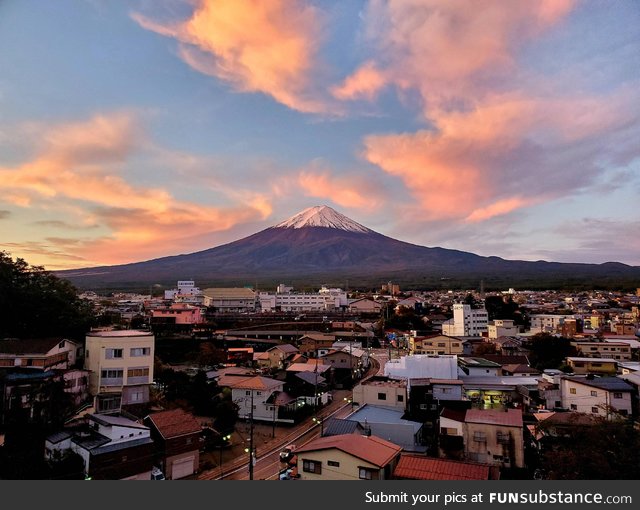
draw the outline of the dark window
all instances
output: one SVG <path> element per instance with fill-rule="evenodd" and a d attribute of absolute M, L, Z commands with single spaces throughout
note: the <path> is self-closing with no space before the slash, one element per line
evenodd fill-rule
<path fill-rule="evenodd" d="M 321 474 L 321 462 L 303 459 L 303 471 L 306 472 L 318 474 Z"/>
<path fill-rule="evenodd" d="M 402 395 L 397 395 L 397 401 L 399 402 L 403 402 L 404 400 L 404 396 Z"/>
<path fill-rule="evenodd" d="M 363 467 L 359 467 L 359 478 L 365 480 L 375 480 L 379 479 L 379 475 L 378 471 L 373 469 Z"/>
<path fill-rule="evenodd" d="M 386 400 L 387 395 L 385 394 L 387 393 L 378 393 L 378 400 Z"/>
<path fill-rule="evenodd" d="M 326 463 L 330 466 L 335 467 L 339 467 L 340 465 L 340 463 L 336 461 L 329 461 Z"/>

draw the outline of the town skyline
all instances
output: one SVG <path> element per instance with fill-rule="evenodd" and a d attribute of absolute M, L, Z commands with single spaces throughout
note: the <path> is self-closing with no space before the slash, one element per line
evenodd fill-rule
<path fill-rule="evenodd" d="M 487 2 L 482 10 L 467 1 L 441 3 L 433 0 L 333 2 L 275 0 L 257 5 L 240 0 L 134 1 L 124 4 L 96 0 L 56 2 L 56 7 L 28 0 L 0 5 L 0 110 L 0 249 L 52 270 L 120 264 L 203 250 L 234 241 L 279 223 L 306 208 L 325 203 L 375 232 L 418 245 L 453 249 L 509 259 L 640 265 L 640 218 L 633 204 L 639 191 L 640 79 L 637 73 L 640 56 L 640 11 L 636 3 L 563 0 L 525 3 Z"/>

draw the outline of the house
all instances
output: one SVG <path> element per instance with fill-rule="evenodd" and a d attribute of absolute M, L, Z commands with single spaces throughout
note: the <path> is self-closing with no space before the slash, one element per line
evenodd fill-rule
<path fill-rule="evenodd" d="M 576 412 L 592 414 L 611 419 L 618 415 L 629 417 L 632 413 L 632 399 L 633 387 L 623 380 L 617 377 L 595 377 L 591 376 L 581 377 L 575 376 L 571 377 L 566 376 L 561 379 L 560 384 L 562 407 Z"/>
<path fill-rule="evenodd" d="M 321 362 L 333 368 L 333 381 L 337 388 L 351 387 L 354 381 L 360 378 L 364 370 L 361 364 L 361 358 L 346 350 L 333 350 L 320 357 Z"/>
<path fill-rule="evenodd" d="M 286 364 L 299 352 L 298 348 L 290 344 L 280 344 L 282 345 L 277 345 L 271 348 L 266 351 L 269 360 L 269 364 L 268 368 L 276 368 L 281 369 L 286 368 Z"/>
<path fill-rule="evenodd" d="M 299 353 L 309 358 L 317 357 L 330 351 L 334 342 L 336 341 L 336 337 L 334 334 L 310 333 L 302 336 L 298 341 L 298 345 Z"/>
<path fill-rule="evenodd" d="M 435 426 L 439 412 L 443 406 L 459 409 L 465 409 L 470 407 L 471 403 L 466 397 L 463 390 L 463 381 L 456 379 L 414 378 L 409 380 L 408 388 L 409 394 L 408 407 L 409 415 L 413 419 L 421 420 L 426 423 L 428 427 L 433 428 Z"/>
<path fill-rule="evenodd" d="M 200 442 L 202 427 L 195 417 L 181 409 L 176 409 L 152 414 L 145 418 L 144 422 L 150 428 L 156 452 L 156 458 L 167 479 L 179 479 L 193 474 L 198 471 Z"/>
<path fill-rule="evenodd" d="M 111 331 L 92 331 L 86 335 L 85 369 L 89 370 L 89 391 L 95 398 L 95 407 L 98 412 L 118 411 L 123 406 L 142 404 L 149 402 L 149 389 L 153 379 L 155 338 L 152 332 L 129 330 L 115 330 Z"/>
<path fill-rule="evenodd" d="M 427 457 L 422 455 L 408 454 L 402 453 L 393 474 L 393 479 L 402 480 L 484 480 L 499 479 L 499 471 L 492 466 L 484 464 Z"/>
<path fill-rule="evenodd" d="M 445 335 L 435 335 L 433 336 L 410 336 L 409 341 L 409 349 L 412 354 L 437 355 L 463 355 L 463 340 L 459 338 Z"/>
<path fill-rule="evenodd" d="M 350 420 L 356 421 L 365 429 L 365 433 L 384 439 L 402 447 L 402 450 L 416 452 L 425 452 L 427 448 L 426 443 L 426 439 L 423 433 L 423 422 L 404 418 L 404 411 L 386 407 L 366 404 L 361 406 L 347 417 Z"/>
<path fill-rule="evenodd" d="M 566 364 L 570 367 L 574 374 L 612 375 L 617 374 L 617 362 L 614 360 L 606 358 L 569 357 L 566 358 Z"/>
<path fill-rule="evenodd" d="M 497 363 L 478 357 L 459 357 L 458 360 L 459 374 L 462 376 L 492 376 L 494 377 L 502 374 L 502 367 Z"/>
<path fill-rule="evenodd" d="M 330 418 L 324 422 L 322 436 L 332 436 L 350 434 L 364 435 L 365 431 L 364 427 L 354 420 L 333 418 Z"/>
<path fill-rule="evenodd" d="M 59 369 L 65 369 L 75 366 L 78 358 L 82 356 L 82 348 L 80 344 L 67 338 L 55 338 L 21 339 L 12 338 L 6 339 L 0 339 L 0 368 L 8 368 L 19 367 L 42 370 Z"/>
<path fill-rule="evenodd" d="M 520 376 L 529 377 L 538 376 L 541 374 L 537 369 L 533 368 L 526 364 L 506 364 L 502 366 L 502 375 L 509 376 Z"/>
<path fill-rule="evenodd" d="M 267 402 L 274 392 L 283 392 L 284 388 L 284 382 L 269 378 L 260 376 L 252 377 L 239 377 L 240 380 L 227 385 L 232 391 L 232 399 L 239 407 L 238 414 L 239 418 L 248 419 L 252 416 L 253 420 L 261 421 L 274 422 L 278 422 L 277 410 L 275 405 Z"/>
<path fill-rule="evenodd" d="M 407 380 L 396 380 L 381 376 L 374 376 L 364 381 L 362 381 L 353 388 L 353 402 L 362 405 L 368 404 L 372 405 L 389 407 L 404 412 L 407 407 L 408 399 Z"/>
<path fill-rule="evenodd" d="M 564 437 L 570 436 L 578 427 L 590 427 L 602 422 L 602 418 L 594 415 L 575 412 L 547 412 L 543 413 L 534 413 L 533 416 L 535 420 L 534 424 L 527 425 L 527 429 L 533 445 L 540 451 L 550 448 L 557 442 L 561 442 Z"/>
<path fill-rule="evenodd" d="M 200 307 L 195 306 L 185 303 L 175 303 L 165 307 L 159 307 L 153 310 L 152 311 L 151 319 L 152 323 L 157 324 L 190 325 L 203 323 L 205 320 Z"/>
<path fill-rule="evenodd" d="M 478 409 L 469 409 L 463 412 L 444 409 L 441 415 L 440 426 L 441 450 L 444 455 L 461 456 L 466 460 L 509 468 L 524 468 L 524 452 L 522 411 L 518 409 L 494 410 Z"/>
<path fill-rule="evenodd" d="M 85 423 L 75 430 L 66 430 L 50 435 L 45 442 L 45 459 L 62 458 L 69 450 L 78 454 L 83 458 L 85 476 L 92 479 L 101 480 L 127 479 L 132 480 L 150 480 L 153 463 L 153 441 L 148 427 L 119 415 L 104 415 L 88 414 Z"/>
<path fill-rule="evenodd" d="M 400 456 L 401 447 L 378 437 L 352 434 L 316 438 L 297 450 L 298 464 L 298 471 L 302 480 L 379 480 L 390 479 Z"/>

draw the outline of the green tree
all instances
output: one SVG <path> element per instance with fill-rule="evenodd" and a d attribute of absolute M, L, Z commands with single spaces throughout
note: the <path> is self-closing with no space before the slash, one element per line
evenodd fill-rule
<path fill-rule="evenodd" d="M 13 260 L 7 252 L 0 252 L 0 337 L 32 338 L 58 336 L 62 336 L 81 341 L 93 321 L 93 309 L 90 303 L 79 298 L 76 290 L 68 281 L 60 279 L 40 266 L 32 266 L 22 259 Z"/>

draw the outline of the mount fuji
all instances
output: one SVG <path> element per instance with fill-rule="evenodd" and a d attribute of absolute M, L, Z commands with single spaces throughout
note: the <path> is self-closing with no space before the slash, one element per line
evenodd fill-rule
<path fill-rule="evenodd" d="M 532 262 L 480 256 L 471 253 L 449 249 L 424 247 L 397 240 L 375 232 L 327 206 L 323 205 L 309 208 L 274 226 L 242 239 L 203 251 L 128 264 L 62 271 L 55 274 L 69 280 L 79 288 L 112 289 L 141 288 L 150 284 L 174 285 L 179 279 L 194 279 L 199 286 L 257 285 L 263 287 L 283 282 L 299 286 L 310 286 L 325 283 L 340 285 L 347 280 L 354 286 L 376 286 L 390 280 L 412 288 L 449 288 L 455 286 L 474 289 L 482 279 L 487 286 L 539 288 L 550 288 L 566 286 L 616 286 L 640 280 L 640 268 L 613 262 L 602 264 L 571 264 L 540 261 Z"/>

